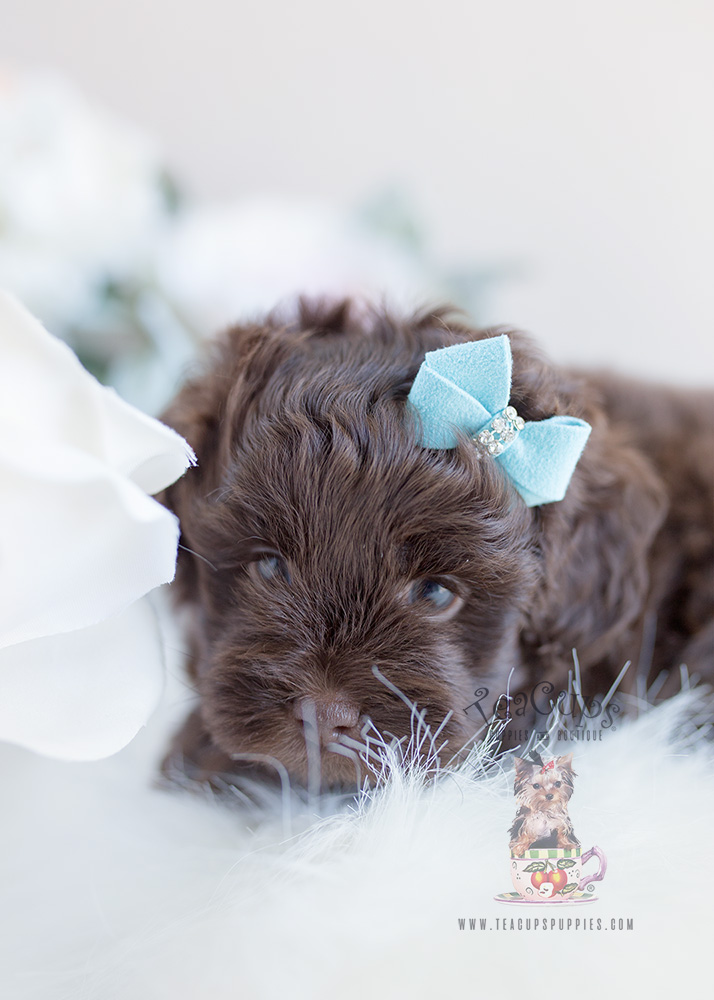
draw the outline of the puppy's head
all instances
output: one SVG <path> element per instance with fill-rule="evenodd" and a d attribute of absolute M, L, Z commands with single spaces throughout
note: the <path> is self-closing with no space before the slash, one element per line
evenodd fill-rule
<path fill-rule="evenodd" d="M 568 802 L 573 793 L 575 772 L 572 767 L 572 754 L 557 757 L 546 765 L 535 764 L 515 756 L 515 774 L 514 791 L 518 805 L 527 807 L 534 811 L 566 812 Z"/>
<path fill-rule="evenodd" d="M 526 508 L 494 462 L 479 460 L 467 440 L 451 451 L 420 448 L 405 399 L 426 351 L 485 335 L 445 322 L 442 313 L 400 322 L 376 312 L 353 317 L 345 303 L 331 310 L 302 307 L 297 321 L 233 329 L 217 342 L 205 372 L 185 386 L 164 418 L 194 446 L 199 462 L 164 498 L 180 517 L 182 534 L 177 589 L 193 618 L 194 672 L 201 697 L 201 714 L 211 740 L 225 754 L 266 755 L 281 762 L 298 780 L 307 778 L 312 744 L 319 752 L 323 785 L 355 781 L 356 748 L 368 732 L 409 739 L 415 705 L 433 731 L 445 722 L 438 739 L 449 758 L 472 736 L 475 727 L 466 711 L 479 680 L 502 690 L 510 669 L 521 663 L 521 635 L 531 613 L 534 591 L 542 581 L 543 525 L 539 512 Z M 513 403 L 527 420 L 562 412 L 584 415 L 558 388 L 558 380 L 520 337 L 514 335 Z"/>

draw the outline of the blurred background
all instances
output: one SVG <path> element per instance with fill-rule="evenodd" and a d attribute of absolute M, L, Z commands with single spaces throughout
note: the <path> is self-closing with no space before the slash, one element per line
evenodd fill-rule
<path fill-rule="evenodd" d="M 362 293 L 407 309 L 448 298 L 481 324 L 508 323 L 530 330 L 556 360 L 601 366 L 690 385 L 713 382 L 714 133 L 714 6 L 707 0 L 499 0 L 446 0 L 429 5 L 397 0 L 350 2 L 266 0 L 25 0 L 3 10 L 0 45 L 0 277 L 53 331 L 67 338 L 91 368 L 132 401 L 154 412 L 167 400 L 199 339 L 232 320 L 253 316 L 297 292 Z"/>

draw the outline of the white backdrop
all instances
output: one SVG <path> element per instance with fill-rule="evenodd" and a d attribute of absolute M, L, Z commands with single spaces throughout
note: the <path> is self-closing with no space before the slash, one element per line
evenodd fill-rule
<path fill-rule="evenodd" d="M 714 92 L 714 7 L 706 0 L 605 0 L 589 4 L 563 0 L 447 0 L 423 6 L 407 0 L 361 0 L 360 4 L 318 0 L 200 0 L 24 0 L 3 13 L 0 56 L 19 67 L 49 67 L 70 75 L 88 94 L 158 135 L 177 174 L 201 197 L 212 199 L 260 194 L 322 198 L 348 205 L 389 183 L 403 187 L 423 217 L 434 255 L 445 263 L 503 271 L 484 302 L 481 321 L 514 323 L 534 331 L 556 358 L 608 365 L 684 382 L 714 382 L 713 298 L 714 146 L 711 112 Z"/>

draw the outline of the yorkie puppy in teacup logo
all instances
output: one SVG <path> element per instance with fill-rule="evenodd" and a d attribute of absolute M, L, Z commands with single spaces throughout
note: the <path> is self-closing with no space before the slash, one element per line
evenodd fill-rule
<path fill-rule="evenodd" d="M 604 879 L 607 863 L 604 853 L 596 846 L 583 853 L 568 812 L 568 803 L 573 793 L 575 773 L 572 766 L 572 754 L 556 757 L 545 763 L 538 753 L 532 752 L 530 761 L 516 757 L 514 789 L 518 810 L 510 831 L 510 868 L 514 892 L 502 893 L 495 897 L 498 901 L 521 903 L 583 903 L 595 900 L 594 883 Z M 598 857 L 599 869 L 594 875 L 583 875 L 583 868 L 592 857 Z"/>

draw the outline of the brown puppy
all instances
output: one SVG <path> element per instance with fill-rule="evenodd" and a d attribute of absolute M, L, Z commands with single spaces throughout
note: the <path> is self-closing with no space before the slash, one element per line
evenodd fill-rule
<path fill-rule="evenodd" d="M 575 848 L 581 845 L 575 834 L 568 812 L 568 803 L 573 793 L 575 772 L 572 767 L 572 753 L 554 759 L 547 764 L 537 764 L 514 756 L 515 772 L 514 790 L 518 811 L 510 830 L 510 848 L 512 857 L 523 857 L 528 848 Z"/>
<path fill-rule="evenodd" d="M 545 680 L 563 686 L 576 648 L 588 694 L 603 693 L 628 658 L 652 679 L 684 662 L 691 673 L 713 677 L 714 395 L 670 390 L 560 370 L 545 361 L 525 336 L 509 332 L 513 356 L 512 404 L 530 422 L 561 413 L 586 419 L 594 429 L 563 501 L 526 508 L 495 461 L 479 459 L 466 438 L 452 451 L 420 448 L 405 401 L 426 351 L 503 332 L 468 329 L 439 311 L 401 321 L 378 310 L 358 312 L 346 302 L 332 307 L 302 304 L 297 319 L 234 328 L 216 341 L 203 373 L 186 383 L 164 418 L 191 442 L 199 462 L 162 499 L 181 518 L 182 546 L 176 584 L 177 598 L 188 610 L 192 673 L 201 704 L 177 738 L 168 765 L 205 779 L 241 768 L 232 755 L 277 760 L 298 782 L 307 780 L 311 745 L 319 750 L 322 786 L 346 783 L 365 771 L 352 751 L 372 726 L 387 738 L 409 735 L 413 702 L 434 730 L 447 718 L 438 740 L 449 758 L 472 736 L 479 723 L 466 711 L 480 685 L 500 694 L 512 669 L 511 693 Z"/>

